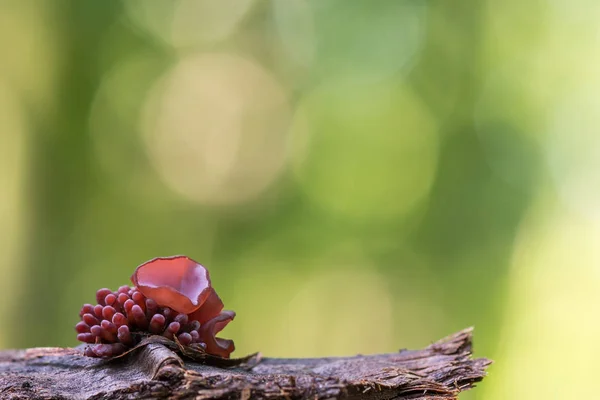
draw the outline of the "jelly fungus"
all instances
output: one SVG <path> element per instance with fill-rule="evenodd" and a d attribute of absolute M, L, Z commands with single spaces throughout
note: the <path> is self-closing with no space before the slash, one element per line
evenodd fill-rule
<path fill-rule="evenodd" d="M 116 292 L 105 288 L 99 289 L 96 293 L 97 305 L 85 304 L 80 311 L 80 321 L 75 326 L 78 340 L 89 344 L 84 351 L 85 356 L 98 357 L 111 357 L 119 355 L 137 344 L 145 337 L 152 335 L 161 335 L 173 341 L 176 337 L 180 344 L 185 346 L 197 343 L 209 354 L 225 358 L 229 358 L 235 347 L 233 341 L 215 337 L 235 316 L 234 311 L 224 311 L 222 302 L 211 284 L 208 270 L 197 262 L 185 256 L 173 256 L 156 258 L 138 266 L 131 278 L 134 286 L 120 286 Z"/>

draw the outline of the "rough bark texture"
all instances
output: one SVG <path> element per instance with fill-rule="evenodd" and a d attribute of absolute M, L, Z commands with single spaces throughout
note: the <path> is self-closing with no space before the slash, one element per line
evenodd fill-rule
<path fill-rule="evenodd" d="M 367 399 L 455 399 L 461 391 L 468 389 L 485 376 L 485 369 L 492 361 L 471 358 L 472 329 L 467 329 L 439 341 L 421 350 L 402 350 L 398 353 L 336 358 L 300 359 L 285 359 L 252 357 L 234 367 L 222 368 L 182 358 L 170 349 L 158 343 L 150 343 L 120 359 L 109 361 L 83 357 L 79 349 L 63 348 L 41 348 L 0 352 L 0 399 L 251 399 L 329 399 L 336 398 Z"/>

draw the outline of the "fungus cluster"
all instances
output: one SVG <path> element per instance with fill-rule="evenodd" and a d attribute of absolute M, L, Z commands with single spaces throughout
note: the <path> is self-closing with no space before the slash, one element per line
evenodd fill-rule
<path fill-rule="evenodd" d="M 125 285 L 114 291 L 107 289 L 99 289 L 96 293 L 97 305 L 84 304 L 80 312 L 81 321 L 76 324 L 77 340 L 90 344 L 86 348 L 84 354 L 91 357 L 110 357 L 118 355 L 137 344 L 144 337 L 150 335 L 161 335 L 172 340 L 176 339 L 184 346 L 195 344 L 204 348 L 208 354 L 228 358 L 234 350 L 233 341 L 215 337 L 235 316 L 235 312 L 223 310 L 223 303 L 212 287 L 207 269 L 185 255 L 153 259 L 139 266 L 131 277 L 134 286 Z"/>

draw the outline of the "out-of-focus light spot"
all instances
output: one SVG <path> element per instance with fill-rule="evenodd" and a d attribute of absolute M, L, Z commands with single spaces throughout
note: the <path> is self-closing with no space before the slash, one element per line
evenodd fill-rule
<path fill-rule="evenodd" d="M 170 2 L 160 2 L 140 0 L 127 0 L 125 4 L 130 20 L 137 26 L 175 47 L 184 47 L 204 43 L 213 43 L 224 39 L 234 32 L 239 22 L 249 10 L 253 4 L 253 0 L 222 0 L 218 1 L 204 0 L 181 0 Z"/>
<path fill-rule="evenodd" d="M 491 2 L 486 8 L 484 58 L 485 83 L 475 114 L 475 121 L 480 124 L 503 122 L 513 126 L 537 140 L 546 134 L 548 114 L 565 95 L 581 85 L 597 81 L 600 58 L 600 31 L 595 24 L 581 22 L 598 20 L 594 17 L 600 15 L 600 3 L 590 3 L 590 7 L 578 7 L 567 1 L 531 2 L 524 5 L 522 1 L 508 0 L 501 2 Z M 542 18 L 532 19 L 530 15 L 542 15 Z"/>
<path fill-rule="evenodd" d="M 273 8 L 275 24 L 278 33 L 284 48 L 291 59 L 304 66 L 310 66 L 314 60 L 316 43 L 315 32 L 312 7 L 307 0 L 291 0 L 289 1 L 276 1 L 271 3 Z"/>
<path fill-rule="evenodd" d="M 552 206 L 546 201 L 537 204 L 522 225 L 516 246 L 510 274 L 508 299 L 498 352 L 490 357 L 496 361 L 493 373 L 494 377 L 483 386 L 483 399 L 581 399 L 597 397 L 597 388 L 581 382 L 593 382 L 597 376 L 597 361 L 600 354 L 600 345 L 597 339 L 600 335 L 600 320 L 597 316 L 600 302 L 600 248 L 597 241 L 600 236 L 600 221 L 580 217 L 561 208 Z"/>
<path fill-rule="evenodd" d="M 474 111 L 474 120 L 479 131 L 483 130 L 492 125 L 496 125 L 500 123 L 514 127 L 534 140 L 543 135 L 543 126 L 541 122 L 545 116 L 548 100 L 551 90 L 543 79 L 540 79 L 537 68 L 531 64 L 530 60 L 519 59 L 495 69 L 487 74 L 484 85 Z"/>
<path fill-rule="evenodd" d="M 312 200 L 331 211 L 358 221 L 374 219 L 379 221 L 402 216 L 410 212 L 417 203 L 427 196 L 434 178 L 437 163 L 438 137 L 435 121 L 416 95 L 408 87 L 388 82 L 384 84 L 364 86 L 327 85 L 319 88 L 303 99 L 297 111 L 293 125 L 294 151 L 294 170 L 299 183 Z"/>
<path fill-rule="evenodd" d="M 210 0 L 183 0 L 176 9 L 174 15 L 172 31 L 172 36 L 174 43 L 183 44 L 191 44 L 197 41 L 212 42 L 224 39 L 233 32 L 238 23 L 249 10 L 254 0 L 221 0 L 217 2 Z"/>
<path fill-rule="evenodd" d="M 563 200 L 572 209 L 589 218 L 593 218 L 600 221 L 600 165 L 600 122 L 598 90 L 600 85 L 588 81 L 582 89 L 564 97 L 562 102 L 554 109 L 551 115 L 547 145 L 549 169 L 554 182 Z"/>
<path fill-rule="evenodd" d="M 390 293 L 384 278 L 371 268 L 346 268 L 335 270 L 321 270 L 304 281 L 300 289 L 289 303 L 287 311 L 283 319 L 287 322 L 282 329 L 287 329 L 288 349 L 281 349 L 282 354 L 289 357 L 334 356 L 388 352 L 394 350 L 392 339 L 392 303 Z"/>
<path fill-rule="evenodd" d="M 0 185 L 1 189 L 0 194 L 0 248 L 0 291 L 3 299 L 0 303 L 0 313 L 6 320 L 10 320 L 18 306 L 11 301 L 15 296 L 15 289 L 20 287 L 22 267 L 17 259 L 25 224 L 23 212 L 26 204 L 22 186 L 25 174 L 26 156 L 26 140 L 27 135 L 22 106 L 14 100 L 19 96 L 9 86 L 0 81 L 0 132 Z M 0 329 L 0 348 L 4 347 L 6 331 Z"/>
<path fill-rule="evenodd" d="M 480 47 L 484 58 L 489 57 L 491 62 L 486 67 L 517 58 L 526 57 L 536 52 L 536 46 L 540 45 L 540 38 L 543 38 L 547 20 L 543 17 L 546 12 L 547 6 L 544 1 L 538 2 L 525 2 L 518 0 L 507 0 L 500 2 L 489 2 L 482 9 L 481 19 L 484 23 L 481 27 L 485 44 Z M 531 18 L 532 15 L 539 15 L 541 18 Z"/>
<path fill-rule="evenodd" d="M 230 324 L 224 337 L 234 337 L 240 355 L 258 351 L 265 355 L 278 357 L 291 356 L 319 356 L 364 354 L 398 350 L 398 337 L 393 337 L 394 327 L 393 309 L 394 300 L 387 283 L 389 277 L 382 276 L 366 256 L 360 242 L 348 241 L 334 246 L 325 254 L 321 253 L 318 257 L 308 257 L 299 263 L 286 257 L 275 260 L 272 252 L 257 248 L 238 256 L 235 265 L 228 265 L 224 269 L 240 271 L 230 274 L 230 293 L 224 292 L 224 303 L 238 314 L 234 323 Z"/>
<path fill-rule="evenodd" d="M 393 0 L 378 1 L 377 7 L 365 7 L 362 2 L 307 0 L 295 0 L 293 1 L 273 2 L 276 29 L 286 49 L 297 60 L 301 60 L 306 64 L 314 55 L 313 72 L 314 77 L 345 79 L 355 82 L 360 81 L 372 82 L 390 77 L 409 64 L 423 43 L 426 7 L 416 2 L 404 2 Z"/>
<path fill-rule="evenodd" d="M 557 18 L 567 23 L 571 27 L 573 23 L 580 24 L 577 28 L 582 28 L 581 24 L 585 24 L 586 27 L 595 31 L 599 31 L 596 23 L 600 15 L 600 4 L 594 0 L 548 0 L 547 2 L 550 7 L 550 10 L 554 13 L 553 17 Z"/>
<path fill-rule="evenodd" d="M 257 196 L 273 183 L 284 168 L 287 157 L 287 134 L 291 114 L 285 92 L 269 73 L 255 63 L 237 56 L 222 54 L 208 54 L 183 59 L 154 90 L 148 104 L 143 122 L 144 137 L 149 157 L 166 184 L 175 191 L 188 199 L 202 203 L 215 204 L 244 202 Z"/>
<path fill-rule="evenodd" d="M 115 65 L 103 78 L 93 100 L 89 120 L 89 127 L 94 153 L 102 170 L 117 190 L 128 194 L 124 197 L 140 203 L 139 199 L 149 195 L 158 196 L 160 191 L 153 189 L 157 185 L 152 181 L 154 177 L 152 169 L 148 167 L 146 153 L 140 143 L 139 121 L 142 110 L 154 81 L 160 77 L 168 67 L 166 61 L 152 54 L 135 54 Z M 155 204 L 150 202 L 140 202 L 144 205 Z"/>

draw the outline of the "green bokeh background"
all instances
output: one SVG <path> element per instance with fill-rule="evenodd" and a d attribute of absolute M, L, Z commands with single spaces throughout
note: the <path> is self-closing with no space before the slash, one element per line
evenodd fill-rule
<path fill-rule="evenodd" d="M 207 266 L 225 305 L 239 314 L 224 333 L 236 341 L 238 356 L 259 350 L 268 356 L 314 356 L 390 352 L 405 347 L 420 347 L 467 326 L 475 326 L 475 354 L 495 359 L 488 379 L 464 399 L 592 398 L 596 393 L 591 382 L 598 357 L 600 260 L 600 131 L 600 41 L 597 27 L 600 5 L 586 0 L 508 1 L 191 0 L 165 1 L 0 0 L 0 316 L 0 348 L 77 345 L 73 328 L 80 305 L 93 300 L 96 288 L 122 286 L 138 264 L 157 256 L 186 254 Z"/>

